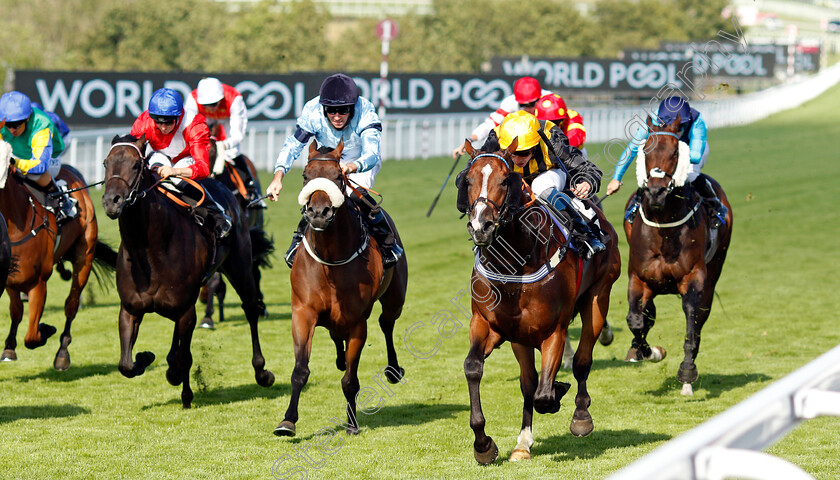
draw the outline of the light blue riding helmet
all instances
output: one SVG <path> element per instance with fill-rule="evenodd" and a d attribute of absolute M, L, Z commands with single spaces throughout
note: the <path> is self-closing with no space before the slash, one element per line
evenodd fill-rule
<path fill-rule="evenodd" d="M 0 98 L 0 117 L 5 117 L 5 122 L 17 122 L 29 118 L 32 112 L 32 108 L 30 100 L 27 95 L 17 91 L 13 91 L 3 94 Z"/>
<path fill-rule="evenodd" d="M 151 116 L 168 117 L 173 117 L 180 116 L 183 111 L 183 101 L 181 95 L 175 90 L 167 88 L 162 88 L 155 91 L 152 96 L 149 103 L 149 112 Z"/>

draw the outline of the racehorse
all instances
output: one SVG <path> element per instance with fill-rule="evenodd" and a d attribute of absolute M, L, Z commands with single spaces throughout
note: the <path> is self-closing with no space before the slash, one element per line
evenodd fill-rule
<path fill-rule="evenodd" d="M 698 354 L 701 330 L 710 313 L 715 286 L 720 276 L 731 238 L 732 226 L 732 209 L 722 188 L 716 181 L 708 177 L 720 200 L 729 209 L 725 224 L 715 230 L 709 227 L 710 216 L 701 197 L 686 181 L 689 159 L 688 145 L 679 141 L 678 132 L 680 116 L 673 123 L 657 127 L 648 119 L 649 136 L 637 162 L 637 175 L 640 186 L 644 191 L 637 218 L 631 222 L 625 219 L 624 228 L 630 248 L 629 262 L 628 299 L 629 308 L 627 323 L 634 337 L 625 360 L 633 362 L 645 360 L 658 361 L 665 357 L 665 350 L 660 346 L 651 347 L 647 341 L 647 335 L 655 320 L 656 311 L 653 299 L 658 294 L 681 294 L 686 323 L 684 358 L 678 370 L 678 380 L 683 383 L 682 395 L 693 395 L 692 383 L 699 377 L 695 363 Z"/>
<path fill-rule="evenodd" d="M 0 213 L 0 297 L 5 287 L 9 274 L 17 269 L 17 259 L 12 257 L 11 248 L 11 242 L 9 238 L 8 231 L 5 219 Z"/>
<path fill-rule="evenodd" d="M 346 190 L 348 183 L 338 163 L 344 146 L 341 141 L 335 150 L 318 150 L 314 142 L 310 145 L 309 160 L 304 170 L 304 186 L 298 197 L 308 224 L 302 243 L 304 248 L 296 255 L 291 272 L 292 300 L 292 333 L 294 346 L 295 366 L 291 376 L 292 396 L 283 421 L 273 430 L 277 436 L 294 436 L 301 391 L 308 379 L 310 371 L 308 365 L 315 326 L 327 327 L 336 347 L 336 367 L 345 372 L 341 382 L 347 405 L 348 423 L 345 428 L 348 434 L 358 434 L 359 426 L 356 417 L 356 397 L 360 389 L 357 371 L 362 349 L 367 337 L 367 320 L 377 299 L 383 308 L 378 322 L 386 340 L 388 365 L 382 372 L 391 384 L 401 382 L 405 370 L 399 366 L 392 336 L 395 322 L 401 313 L 405 299 L 408 275 L 405 255 L 391 268 L 383 270 L 382 258 L 376 242 L 368 233 L 357 210 L 351 206 Z M 392 219 L 388 217 L 389 223 L 399 241 Z"/>
<path fill-rule="evenodd" d="M 51 276 L 54 265 L 66 261 L 72 264 L 71 288 L 64 305 L 65 326 L 60 338 L 60 344 L 54 360 L 54 369 L 61 371 L 68 369 L 70 365 L 69 345 L 72 341 L 71 326 L 78 311 L 82 292 L 94 267 L 100 281 L 104 280 L 100 273 L 113 272 L 116 254 L 109 246 L 98 240 L 98 227 L 93 203 L 85 188 L 85 181 L 79 171 L 68 165 L 62 165 L 58 178 L 66 181 L 69 189 L 79 189 L 71 194 L 77 202 L 78 215 L 58 228 L 53 214 L 49 213 L 43 205 L 31 195 L 22 178 L 9 163 L 9 157 L 0 158 L 0 212 L 4 216 L 16 269 L 10 272 L 4 287 L 9 294 L 11 326 L 0 360 L 16 361 L 17 331 L 23 316 L 22 292 L 28 294 L 29 321 L 24 343 L 26 347 L 32 349 L 45 345 L 48 338 L 56 332 L 56 327 L 40 322 L 47 296 L 47 281 Z"/>
<path fill-rule="evenodd" d="M 209 125 L 211 138 L 209 154 L 209 161 L 211 166 L 215 165 L 217 161 L 222 162 L 221 167 L 217 169 L 218 173 L 214 177 L 231 191 L 235 196 L 246 219 L 246 223 L 249 229 L 257 228 L 260 232 L 264 230 L 264 213 L 262 208 L 249 208 L 249 201 L 246 186 L 241 176 L 234 166 L 222 158 L 217 157 L 216 137 L 221 131 L 221 123 L 215 123 Z M 226 292 L 226 287 L 221 276 L 218 272 L 213 274 L 201 290 L 199 299 L 206 304 L 204 317 L 199 324 L 201 328 L 215 329 L 213 318 L 215 298 L 217 301 L 219 312 L 219 322 L 224 321 L 224 310 L 223 304 Z M 269 256 L 272 251 L 268 251 L 266 255 L 254 256 L 255 263 L 251 266 L 258 286 L 260 285 L 261 273 L 260 268 L 271 267 Z M 248 168 L 257 191 L 261 191 L 256 167 L 247 156 L 241 155 L 242 161 Z M 263 309 L 260 315 L 267 316 L 267 312 Z M 260 291 L 259 298 L 263 301 L 263 295 Z"/>
<path fill-rule="evenodd" d="M 576 436 L 586 436 L 595 428 L 589 410 L 590 400 L 586 384 L 592 364 L 592 351 L 606 320 L 611 288 L 620 273 L 620 260 L 616 234 L 600 210 L 594 207 L 603 229 L 609 236 L 606 251 L 585 262 L 567 243 L 568 234 L 551 220 L 546 210 L 534 204 L 523 189 L 524 183 L 520 175 L 512 170 L 511 156 L 518 146 L 518 139 L 514 139 L 507 149 L 494 153 L 476 151 L 468 141 L 465 148 L 471 159 L 458 179 L 458 209 L 469 216 L 468 231 L 477 249 L 471 280 L 472 290 L 472 316 L 470 324 L 470 348 L 464 364 L 470 399 L 470 425 L 475 432 L 474 455 L 479 464 L 490 464 L 496 460 L 499 451 L 492 438 L 485 433 L 485 419 L 481 408 L 480 387 L 486 357 L 505 341 L 509 341 L 520 368 L 520 385 L 524 400 L 521 430 L 510 460 L 528 459 L 533 441 L 532 425 L 533 409 L 540 413 L 556 413 L 560 407 L 560 399 L 570 387 L 568 383 L 554 381 L 560 366 L 569 324 L 578 312 L 581 318 L 581 336 L 572 367 L 578 387 L 570 430 Z M 536 371 L 534 348 L 541 351 L 542 364 L 539 378 Z"/>
<path fill-rule="evenodd" d="M 190 408 L 193 394 L 189 384 L 189 373 L 192 363 L 190 344 L 196 321 L 195 305 L 202 282 L 217 268 L 223 272 L 239 295 L 250 329 L 252 344 L 252 362 L 257 383 L 265 388 L 273 384 L 274 375 L 264 368 L 265 363 L 259 343 L 257 322 L 260 310 L 259 291 L 250 269 L 241 267 L 252 263 L 252 236 L 258 233 L 249 230 L 233 196 L 214 179 L 205 180 L 200 183 L 226 211 L 233 221 L 233 228 L 227 237 L 216 242 L 212 232 L 193 221 L 183 208 L 178 206 L 156 187 L 158 183 L 143 155 L 146 138 L 114 137 L 105 162 L 105 191 L 102 200 L 106 214 L 113 219 L 118 219 L 121 239 L 117 262 L 117 285 L 121 303 L 119 322 L 121 354 L 118 368 L 123 375 L 130 378 L 142 374 L 155 357 L 152 352 L 139 352 L 133 362 L 131 356 L 144 314 L 152 312 L 173 320 L 175 324 L 171 348 L 167 356 L 168 368 L 166 376 L 171 385 L 182 385 L 181 399 L 184 408 Z M 255 251 L 257 257 L 265 252 Z"/>

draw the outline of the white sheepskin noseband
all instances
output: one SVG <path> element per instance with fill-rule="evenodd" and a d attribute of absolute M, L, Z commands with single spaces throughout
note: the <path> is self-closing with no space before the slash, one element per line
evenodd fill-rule
<path fill-rule="evenodd" d="M 684 186 L 686 180 L 690 170 L 690 148 L 687 143 L 680 141 L 678 146 L 679 152 L 677 165 L 672 179 L 675 187 L 680 187 Z M 648 177 L 649 173 L 646 169 L 646 156 L 643 147 L 639 149 L 636 161 L 636 168 L 637 184 L 639 188 L 644 188 Z M 649 176 L 656 176 L 654 173 Z"/>
<path fill-rule="evenodd" d="M 343 193 L 337 185 L 332 181 L 322 177 L 321 177 L 310 180 L 302 189 L 298 198 L 299 205 L 303 207 L 307 204 L 312 194 L 317 191 L 323 191 L 327 193 L 334 208 L 338 208 L 344 203 L 345 197 Z"/>
<path fill-rule="evenodd" d="M 11 145 L 7 142 L 0 140 L 0 189 L 4 188 L 8 177 L 10 163 L 10 159 L 12 155 L 12 149 Z"/>

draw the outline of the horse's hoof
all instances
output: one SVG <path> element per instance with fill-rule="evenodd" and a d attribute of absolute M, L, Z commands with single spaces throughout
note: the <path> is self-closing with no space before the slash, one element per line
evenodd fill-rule
<path fill-rule="evenodd" d="M 484 465 L 488 465 L 493 463 L 498 457 L 498 449 L 494 441 L 490 438 L 491 445 L 486 452 L 480 452 L 474 449 L 474 456 L 478 463 Z"/>
<path fill-rule="evenodd" d="M 69 354 L 66 353 L 62 355 L 58 354 L 54 361 L 54 369 L 58 371 L 65 371 L 69 368 L 70 364 L 70 359 Z"/>
<path fill-rule="evenodd" d="M 628 351 L 625 358 L 625 362 L 635 363 L 643 360 L 644 358 L 639 350 L 635 347 L 631 347 Z"/>
<path fill-rule="evenodd" d="M 399 367 L 399 377 L 394 373 L 393 369 L 385 369 L 385 375 L 389 383 L 394 384 L 400 383 L 404 376 L 405 372 L 403 367 Z"/>
<path fill-rule="evenodd" d="M 346 434 L 349 435 L 354 436 L 359 435 L 360 431 L 359 427 L 348 426 L 346 429 Z"/>
<path fill-rule="evenodd" d="M 336 366 L 339 371 L 346 371 L 346 362 L 344 357 L 343 356 L 341 357 L 337 357 L 336 362 Z"/>
<path fill-rule="evenodd" d="M 0 357 L 0 361 L 7 362 L 16 361 L 17 359 L 16 353 L 14 350 L 10 349 L 5 349 Z"/>
<path fill-rule="evenodd" d="M 201 322 L 199 325 L 200 328 L 210 329 L 211 330 L 215 330 L 215 326 L 213 321 L 210 317 L 205 317 Z"/>
<path fill-rule="evenodd" d="M 272 386 L 275 380 L 275 376 L 272 372 L 267 370 L 263 370 L 263 371 L 256 374 L 255 376 L 257 384 L 263 387 L 268 387 Z"/>
<path fill-rule="evenodd" d="M 693 388 L 691 383 L 684 383 L 681 390 L 681 395 L 686 396 L 693 396 Z"/>
<path fill-rule="evenodd" d="M 168 368 L 166 372 L 166 379 L 171 385 L 176 386 L 182 383 L 182 380 L 176 369 L 172 368 Z M 187 408 L 189 407 L 184 407 Z"/>
<path fill-rule="evenodd" d="M 695 365 L 691 365 L 688 369 L 681 366 L 678 371 L 677 379 L 684 384 L 690 384 L 696 381 L 699 375 L 697 369 Z"/>
<path fill-rule="evenodd" d="M 584 437 L 590 434 L 594 429 L 594 424 L 590 418 L 583 420 L 578 420 L 573 418 L 570 426 L 570 430 L 573 435 L 577 437 Z"/>
<path fill-rule="evenodd" d="M 611 328 L 610 329 L 608 324 L 602 330 L 598 338 L 599 342 L 604 346 L 608 346 L 613 342 L 614 338 L 614 334 Z"/>
<path fill-rule="evenodd" d="M 645 359 L 655 363 L 661 361 L 666 357 L 667 353 L 663 347 L 659 346 L 655 346 L 651 348 L 651 354 Z"/>
<path fill-rule="evenodd" d="M 510 456 L 509 461 L 513 462 L 523 460 L 530 460 L 531 456 L 529 451 L 524 449 L 515 449 Z"/>
<path fill-rule="evenodd" d="M 134 367 L 136 376 L 142 374 L 149 365 L 154 362 L 155 356 L 152 352 L 147 351 L 143 352 L 140 352 L 136 355 L 135 360 L 135 365 Z"/>
<path fill-rule="evenodd" d="M 284 436 L 293 437 L 296 435 L 296 431 L 295 424 L 291 422 L 284 420 L 274 429 L 273 433 L 277 436 Z"/>

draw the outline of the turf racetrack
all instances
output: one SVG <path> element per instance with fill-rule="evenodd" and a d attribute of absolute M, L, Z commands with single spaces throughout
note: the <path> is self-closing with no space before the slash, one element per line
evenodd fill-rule
<path fill-rule="evenodd" d="M 84 297 L 88 302 L 74 322 L 70 370 L 52 371 L 58 336 L 34 352 L 23 348 L 25 320 L 19 333 L 18 362 L 0 364 L 0 478 L 80 478 L 238 478 L 329 478 L 602 478 L 674 437 L 743 400 L 839 343 L 837 267 L 840 263 L 837 180 L 840 176 L 840 86 L 812 102 L 749 126 L 710 131 L 711 153 L 705 170 L 724 185 L 735 213 L 734 235 L 710 318 L 703 331 L 694 397 L 680 397 L 676 373 L 681 360 L 685 321 L 677 296 L 657 299 L 658 318 L 649 339 L 666 348 L 670 355 L 660 364 L 626 364 L 623 360 L 632 338 L 626 327 L 626 273 L 614 286 L 609 318 L 616 331 L 615 342 L 610 347 L 597 346 L 589 384 L 595 430 L 588 438 L 574 438 L 569 432 L 575 385 L 556 415 L 535 415 L 533 461 L 507 463 L 520 427 L 522 404 L 516 362 L 507 344 L 488 357 L 481 388 L 487 431 L 499 445 L 500 461 L 482 468 L 473 459 L 466 383 L 463 372 L 468 322 L 450 301 L 467 288 L 472 258 L 464 221 L 455 210 L 455 190 L 451 181 L 430 219 L 424 216 L 453 160 L 446 158 L 386 163 L 376 184 L 405 241 L 410 273 L 407 303 L 395 333 L 400 361 L 406 370 L 405 383 L 382 388 L 373 379 L 385 363 L 384 341 L 373 316 L 359 371 L 361 385 L 378 391 L 380 409 L 359 414 L 360 436 L 317 437 L 317 433 L 344 419 L 344 400 L 334 362 L 334 348 L 324 328 L 315 332 L 309 383 L 303 392 L 296 438 L 278 438 L 271 434 L 288 405 L 292 366 L 289 272 L 281 258 L 298 218 L 299 169 L 289 174 L 280 202 L 270 205 L 267 228 L 276 241 L 275 267 L 262 276 L 270 317 L 260 323 L 263 352 L 278 381 L 267 390 L 253 382 L 247 324 L 229 289 L 225 321 L 214 331 L 196 330 L 193 340 L 193 410 L 181 410 L 180 389 L 165 382 L 165 359 L 174 325 L 152 314 L 143 321 L 135 351 L 152 350 L 158 358 L 143 376 L 127 380 L 117 370 L 119 301 L 113 286 L 101 291 L 92 280 Z M 840 477 L 839 419 L 818 419 L 804 423 L 770 450 L 821 479 Z M 53 274 L 43 321 L 62 329 L 64 299 L 69 285 Z M 633 187 L 632 167 L 623 191 L 604 202 L 607 216 L 620 228 L 623 204 Z M 101 213 L 101 191 L 93 191 L 103 238 L 115 246 L 118 242 L 117 223 Z M 457 332 L 438 332 L 432 318 L 447 309 L 464 324 Z M 8 297 L 0 299 L 3 335 L 8 327 Z M 403 337 L 411 326 L 414 356 L 407 348 Z M 626 270 L 627 244 L 620 232 L 620 246 Z M 574 382 L 570 371 L 563 369 L 557 379 Z M 577 321 L 570 330 L 573 340 L 580 334 Z M 591 156 L 603 147 L 588 145 Z M 599 164 L 608 173 L 612 167 L 602 160 Z"/>

